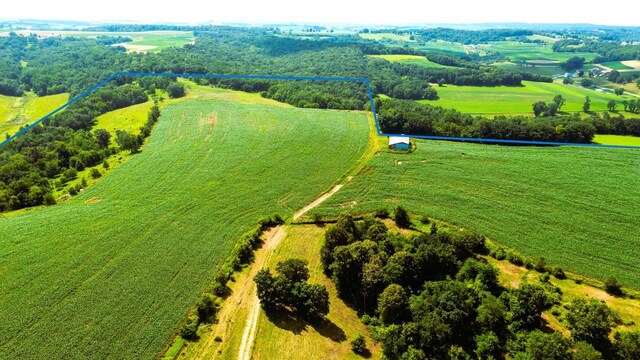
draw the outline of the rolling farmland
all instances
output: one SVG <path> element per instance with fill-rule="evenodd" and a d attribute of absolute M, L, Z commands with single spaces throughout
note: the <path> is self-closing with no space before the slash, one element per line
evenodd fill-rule
<path fill-rule="evenodd" d="M 566 99 L 566 104 L 562 107 L 562 111 L 575 112 L 581 112 L 585 100 L 585 96 L 589 96 L 591 100 L 591 111 L 603 111 L 607 109 L 607 102 L 611 100 L 622 101 L 636 98 L 627 95 L 617 96 L 575 86 L 558 83 L 544 83 L 524 81 L 522 87 L 508 87 L 504 86 L 490 87 L 459 86 L 451 85 L 436 88 L 440 99 L 435 101 L 423 100 L 419 101 L 428 104 L 441 106 L 447 108 L 453 108 L 464 113 L 481 114 L 533 114 L 531 105 L 537 101 L 551 102 L 554 96 L 560 94 Z"/>
<path fill-rule="evenodd" d="M 638 150 L 578 148 L 530 148 L 493 146 L 444 142 L 417 141 L 417 151 L 411 154 L 382 153 L 373 159 L 365 169 L 333 197 L 311 212 L 311 214 L 336 215 L 343 211 L 369 212 L 382 207 L 390 208 L 401 203 L 412 211 L 449 221 L 480 232 L 500 243 L 518 250 L 532 257 L 544 256 L 552 263 L 574 272 L 601 279 L 613 274 L 626 285 L 638 289 L 640 285 L 640 263 L 640 234 L 637 230 L 637 219 L 640 215 L 640 163 Z"/>
<path fill-rule="evenodd" d="M 278 213 L 288 216 L 325 190 L 354 164 L 367 147 L 368 122 L 363 114 L 217 102 L 181 101 L 167 106 L 143 152 L 135 156 L 76 198 L 59 205 L 25 212 L 0 219 L 0 294 L 0 353 L 9 358 L 46 358 L 53 354 L 60 358 L 152 358 L 158 354 L 241 234 L 263 216 Z"/>
<path fill-rule="evenodd" d="M 429 68 L 444 68 L 451 67 L 443 65 L 430 61 L 424 56 L 406 55 L 368 55 L 368 57 L 373 58 L 383 59 L 392 62 L 399 62 L 405 64 L 409 64 Z"/>

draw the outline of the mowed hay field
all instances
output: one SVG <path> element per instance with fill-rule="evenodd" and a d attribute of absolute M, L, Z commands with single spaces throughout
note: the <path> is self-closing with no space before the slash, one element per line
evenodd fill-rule
<path fill-rule="evenodd" d="M 166 106 L 148 144 L 143 150 L 75 199 L 56 206 L 38 209 L 0 219 L 0 351 L 1 357 L 14 359 L 37 358 L 83 359 L 88 358 L 151 359 L 160 352 L 241 234 L 254 225 L 260 217 L 277 213 L 287 216 L 313 200 L 355 164 L 367 147 L 369 127 L 365 114 L 322 110 L 310 110 L 261 105 L 185 101 Z"/>
<path fill-rule="evenodd" d="M 68 94 L 61 94 L 39 97 L 32 93 L 27 93 L 22 97 L 11 97 L 0 95 L 0 139 L 4 140 L 6 134 L 12 135 L 19 131 L 20 127 L 34 122 L 38 120 L 64 104 L 68 101 Z"/>
<path fill-rule="evenodd" d="M 428 68 L 452 68 L 451 66 L 447 66 L 443 65 L 430 61 L 424 56 L 408 55 L 366 55 L 370 58 L 374 58 L 383 59 L 392 62 L 400 62 L 404 64 L 409 64 L 423 67 Z"/>
<path fill-rule="evenodd" d="M 438 92 L 439 100 L 432 101 L 428 100 L 421 100 L 422 103 L 441 106 L 447 108 L 452 108 L 464 113 L 479 114 L 533 114 L 532 104 L 539 101 L 551 102 L 556 95 L 562 95 L 567 101 L 560 111 L 573 112 L 581 112 L 586 96 L 590 96 L 591 104 L 591 111 L 607 111 L 607 104 L 611 99 L 620 103 L 625 100 L 636 99 L 629 95 L 617 96 L 575 86 L 558 83 L 544 83 L 523 81 L 523 86 L 517 87 L 498 86 L 494 87 L 483 87 L 447 85 L 443 87 L 435 87 Z M 621 109 L 622 105 L 617 106 Z"/>
<path fill-rule="evenodd" d="M 640 150 L 566 147 L 545 148 L 537 147 L 512 147 L 430 141 L 417 141 L 417 151 L 411 154 L 382 153 L 337 193 L 309 214 L 336 215 L 344 211 L 369 212 L 382 207 L 391 208 L 400 204 L 412 212 L 429 215 L 482 233 L 499 243 L 516 249 L 535 258 L 542 256 L 553 264 L 574 272 L 604 280 L 608 275 L 614 275 L 626 286 L 640 289 L 640 234 L 637 223 L 640 213 Z"/>
<path fill-rule="evenodd" d="M 477 49 L 487 52 L 499 53 L 504 56 L 509 58 L 510 61 L 533 60 L 565 61 L 574 56 L 584 57 L 587 62 L 591 61 L 599 54 L 586 52 L 553 52 L 552 46 L 549 44 L 523 43 L 508 41 L 498 41 L 487 44 L 477 45 Z"/>

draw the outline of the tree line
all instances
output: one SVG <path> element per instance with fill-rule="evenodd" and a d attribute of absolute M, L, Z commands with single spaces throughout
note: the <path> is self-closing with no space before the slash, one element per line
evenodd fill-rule
<path fill-rule="evenodd" d="M 584 143 L 590 143 L 596 133 L 640 136 L 640 119 L 628 119 L 621 116 L 612 117 L 607 114 L 602 116 L 595 114 L 586 119 L 581 119 L 579 114 L 533 118 L 524 116 L 497 116 L 493 119 L 465 114 L 453 109 L 447 109 L 437 106 L 408 101 L 390 99 L 376 102 L 379 124 L 383 132 L 387 133 L 421 135 L 456 137 L 555 142 Z M 544 111 L 549 111 L 545 106 Z"/>
<path fill-rule="evenodd" d="M 568 338 L 560 333 L 543 329 L 542 312 L 561 304 L 562 294 L 549 280 L 549 267 L 544 264 L 536 268 L 545 280 L 539 285 L 524 284 L 516 288 L 504 288 L 498 281 L 498 270 L 477 255 L 490 253 L 485 245 L 483 236 L 469 231 L 449 231 L 433 223 L 428 231 L 405 236 L 392 232 L 378 219 L 368 217 L 357 223 L 349 214 L 342 214 L 326 231 L 321 256 L 323 268 L 336 285 L 340 298 L 358 310 L 387 359 L 502 359 L 507 356 L 514 359 L 627 359 L 640 356 L 640 332 L 618 332 L 611 342 L 609 336 L 619 317 L 604 304 L 596 300 L 575 300 L 568 305 L 566 320 L 572 337 Z M 405 209 L 398 207 L 394 213 L 397 225 L 404 227 L 413 227 Z M 555 274 L 563 278 L 564 272 L 556 269 Z M 363 341 L 352 346 L 361 350 Z"/>

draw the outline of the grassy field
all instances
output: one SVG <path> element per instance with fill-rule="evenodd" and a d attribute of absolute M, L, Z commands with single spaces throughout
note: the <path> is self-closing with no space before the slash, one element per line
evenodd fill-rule
<path fill-rule="evenodd" d="M 466 55 L 466 51 L 463 45 L 459 43 L 448 42 L 439 40 L 437 41 L 430 41 L 418 46 L 413 46 L 417 48 L 417 49 L 425 51 L 434 50 L 450 53 L 462 56 Z"/>
<path fill-rule="evenodd" d="M 600 65 L 602 65 L 614 70 L 620 70 L 633 69 L 633 67 L 625 65 L 619 61 L 613 61 L 609 62 L 605 62 Z"/>
<path fill-rule="evenodd" d="M 594 139 L 595 143 L 611 145 L 640 146 L 640 137 L 629 136 L 615 135 L 611 135 L 597 134 Z"/>
<path fill-rule="evenodd" d="M 564 74 L 566 71 L 556 65 L 547 65 L 525 66 L 521 66 L 517 64 L 510 62 L 502 62 L 493 64 L 493 66 L 507 70 L 526 72 L 542 75 L 552 76 L 557 75 Z"/>
<path fill-rule="evenodd" d="M 359 36 L 364 39 L 375 40 L 375 41 L 388 40 L 402 42 L 408 42 L 413 40 L 410 40 L 410 35 L 406 34 L 384 33 L 360 33 Z"/>
<path fill-rule="evenodd" d="M 0 95 L 0 139 L 4 140 L 6 134 L 14 134 L 23 126 L 31 123 L 41 118 L 62 105 L 68 101 L 68 94 L 61 94 L 39 97 L 32 93 L 28 93 L 22 97 L 11 97 Z"/>
<path fill-rule="evenodd" d="M 637 230 L 637 219 L 640 215 L 640 151 L 621 149 L 510 147 L 444 142 L 417 141 L 417 151 L 411 154 L 382 153 L 373 159 L 365 169 L 340 191 L 309 214 L 335 215 L 343 211 L 366 212 L 382 207 L 390 208 L 400 203 L 415 212 L 425 214 L 478 231 L 500 243 L 519 250 L 532 257 L 543 256 L 553 263 L 573 272 L 601 279 L 613 274 L 627 286 L 640 289 L 640 234 Z"/>
<path fill-rule="evenodd" d="M 562 107 L 562 111 L 572 112 L 581 111 L 586 96 L 591 97 L 591 111 L 602 111 L 607 110 L 607 104 L 609 100 L 615 100 L 619 102 L 636 98 L 627 95 L 617 96 L 579 87 L 572 85 L 565 85 L 561 83 L 544 83 L 524 81 L 522 87 L 508 87 L 504 86 L 490 87 L 461 86 L 449 85 L 437 88 L 439 100 L 434 101 L 424 100 L 420 102 L 458 110 L 465 113 L 480 114 L 508 114 L 512 113 L 525 114 L 532 114 L 532 104 L 538 101 L 551 102 L 554 96 L 560 94 L 566 99 L 566 104 Z"/>
<path fill-rule="evenodd" d="M 594 53 L 580 52 L 572 52 L 568 53 L 558 52 L 559 53 L 553 52 L 551 45 L 547 44 L 523 43 L 504 41 L 499 42 L 494 42 L 487 44 L 478 45 L 477 48 L 488 52 L 497 52 L 508 58 L 512 61 L 525 60 L 542 60 L 565 61 L 574 56 L 584 57 L 587 62 L 592 60 L 598 55 Z"/>
<path fill-rule="evenodd" d="M 153 105 L 153 101 L 147 101 L 147 102 L 112 111 L 97 117 L 97 123 L 94 129 L 104 129 L 108 131 L 112 134 L 112 138 L 115 138 L 115 134 L 116 130 L 124 130 L 136 134 L 136 135 L 140 133 L 140 128 L 144 125 L 147 120 L 147 116 L 150 109 Z"/>
<path fill-rule="evenodd" d="M 317 326 L 311 326 L 302 321 L 285 316 L 276 315 L 269 318 L 262 310 L 258 324 L 255 345 L 252 356 L 257 359 L 275 359 L 279 358 L 294 359 L 360 359 L 361 357 L 351 352 L 350 341 L 360 334 L 367 336 L 367 343 L 373 358 L 380 358 L 380 346 L 374 346 L 366 327 L 359 319 L 355 310 L 350 308 L 338 298 L 336 288 L 332 281 L 323 273 L 319 253 L 324 240 L 325 227 L 311 226 L 291 226 L 287 228 L 287 236 L 277 248 L 267 267 L 275 269 L 277 262 L 292 258 L 300 258 L 309 262 L 310 277 L 309 282 L 314 283 L 319 283 L 327 287 L 330 297 L 330 311 L 327 317 L 328 322 Z"/>
<path fill-rule="evenodd" d="M 132 49 L 149 50 L 158 51 L 170 47 L 177 46 L 181 46 L 192 42 L 195 37 L 193 31 L 157 31 L 135 32 L 95 32 L 73 31 L 41 30 L 36 31 L 30 30 L 20 30 L 14 32 L 27 36 L 32 33 L 41 37 L 56 36 L 72 37 L 93 38 L 100 36 L 122 36 L 129 37 L 134 41 L 127 43 L 126 46 Z"/>
<path fill-rule="evenodd" d="M 426 57 L 422 56 L 408 55 L 367 55 L 368 57 L 373 58 L 383 59 L 392 62 L 400 62 L 406 64 L 410 64 L 423 67 L 430 68 L 443 68 L 450 67 L 433 62 L 429 61 Z"/>
<path fill-rule="evenodd" d="M 367 146 L 368 122 L 363 114 L 346 112 L 296 109 L 270 106 L 184 100 L 166 107 L 143 153 L 134 156 L 81 195 L 60 205 L 30 211 L 0 219 L 0 294 L 0 353 L 6 358 L 47 358 L 53 354 L 60 358 L 152 358 L 161 350 L 240 235 L 264 215 L 278 213 L 288 216 L 324 191 L 356 162 Z"/>

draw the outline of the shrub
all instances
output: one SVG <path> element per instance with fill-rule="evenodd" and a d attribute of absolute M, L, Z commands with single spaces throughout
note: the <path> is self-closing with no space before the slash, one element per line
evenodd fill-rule
<path fill-rule="evenodd" d="M 430 223 L 430 221 L 429 217 L 425 215 L 420 218 L 420 221 L 421 223 L 426 225 Z"/>
<path fill-rule="evenodd" d="M 504 249 L 502 248 L 497 248 L 492 252 L 492 256 L 497 260 L 503 260 L 505 259 L 507 255 Z"/>
<path fill-rule="evenodd" d="M 407 211 L 403 207 L 399 206 L 395 209 L 394 218 L 394 220 L 397 226 L 401 228 L 408 228 L 411 226 L 411 222 Z"/>
<path fill-rule="evenodd" d="M 614 295 L 619 296 L 623 294 L 622 289 L 622 285 L 615 277 L 611 276 L 610 277 L 606 279 L 605 284 L 604 282 L 606 292 L 612 295 Z"/>
<path fill-rule="evenodd" d="M 351 348 L 354 353 L 361 355 L 365 354 L 367 352 L 366 341 L 363 335 L 359 335 L 352 341 L 351 342 Z"/>
<path fill-rule="evenodd" d="M 518 266 L 522 266 L 524 265 L 524 261 L 522 257 L 518 254 L 512 251 L 510 251 L 506 253 L 506 259 L 513 264 Z"/>
<path fill-rule="evenodd" d="M 175 82 L 170 84 L 167 88 L 167 90 L 169 97 L 174 98 L 179 98 L 184 96 L 185 94 L 185 90 L 184 85 L 180 83 Z"/>
<path fill-rule="evenodd" d="M 561 267 L 553 267 L 551 271 L 551 274 L 558 279 L 566 279 L 566 275 Z"/>
<path fill-rule="evenodd" d="M 534 269 L 538 272 L 546 272 L 548 271 L 548 267 L 546 261 L 547 260 L 543 257 L 540 257 L 536 262 L 534 266 Z"/>
<path fill-rule="evenodd" d="M 187 321 L 181 329 L 180 332 L 180 336 L 181 336 L 186 339 L 192 340 L 196 338 L 197 334 L 198 321 L 199 321 L 198 317 L 199 316 L 194 314 L 187 319 Z"/>
<path fill-rule="evenodd" d="M 377 209 L 374 216 L 377 218 L 384 219 L 389 218 L 389 212 L 386 208 Z"/>
<path fill-rule="evenodd" d="M 197 304 L 197 310 L 198 316 L 200 321 L 209 320 L 213 318 L 217 312 L 218 306 L 216 299 L 213 295 L 209 293 L 205 293 L 200 299 Z"/>
<path fill-rule="evenodd" d="M 90 176 L 94 179 L 100 178 L 102 175 L 98 169 L 96 168 L 92 168 L 90 172 Z"/>
<path fill-rule="evenodd" d="M 102 164 L 103 168 L 107 170 L 110 168 L 109 164 L 106 159 L 104 159 Z"/>

